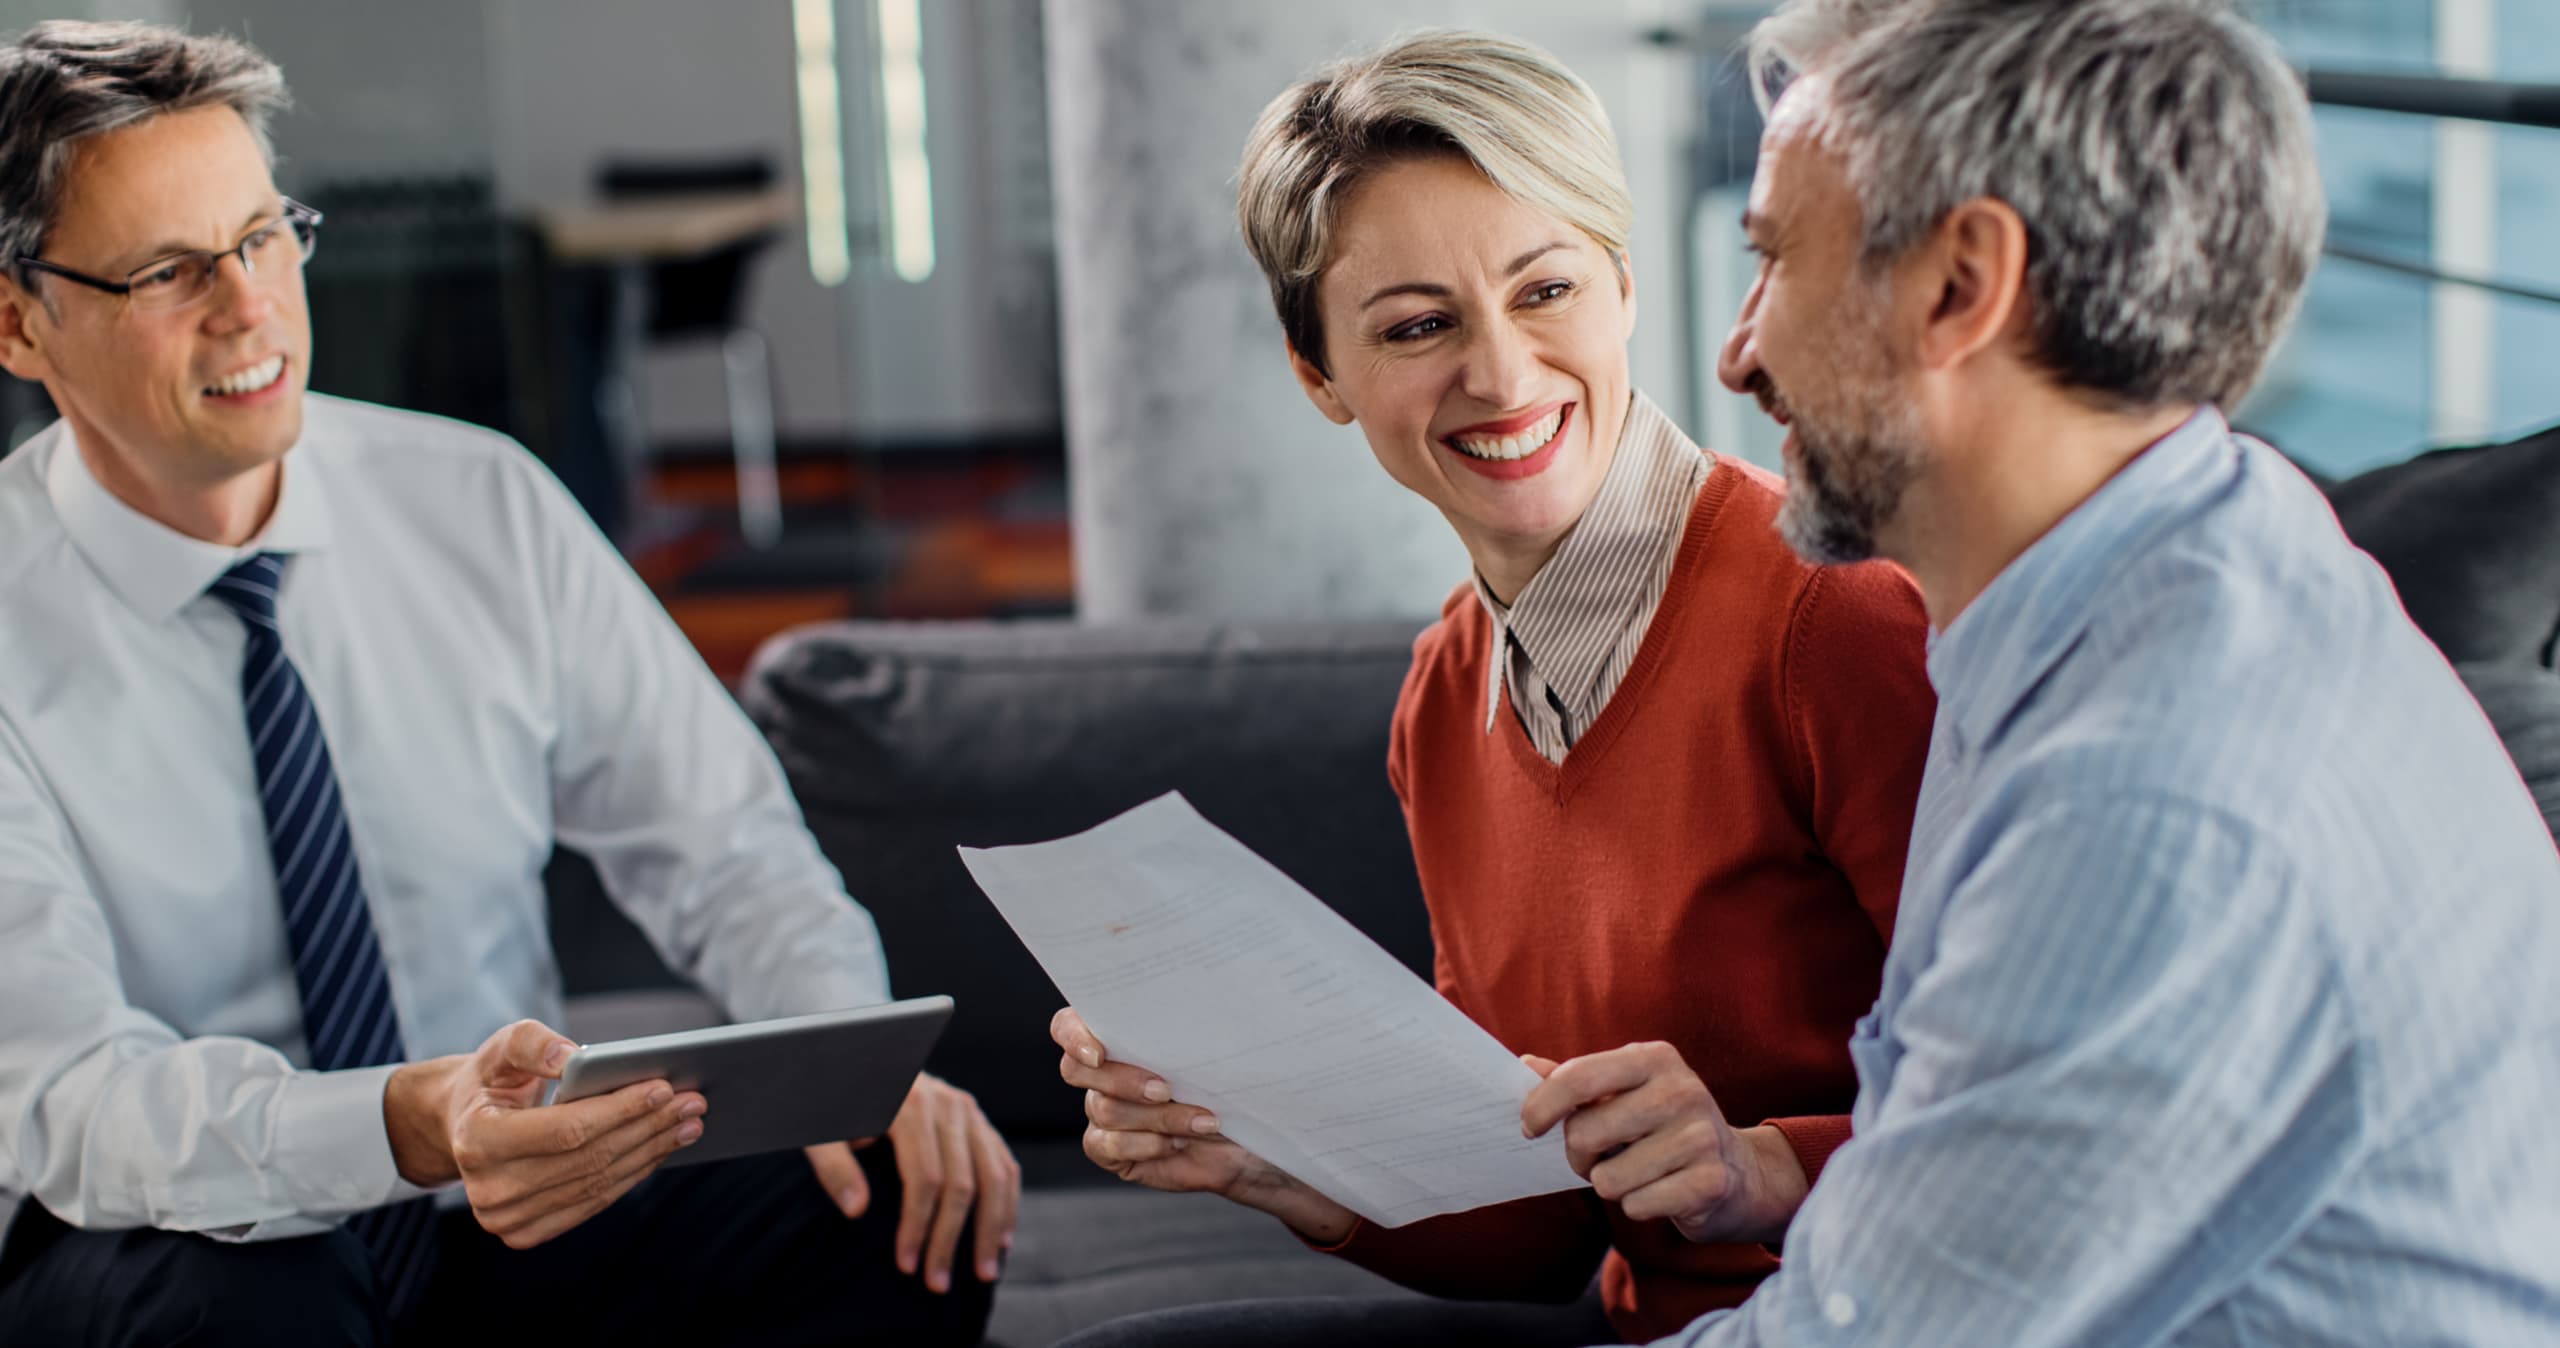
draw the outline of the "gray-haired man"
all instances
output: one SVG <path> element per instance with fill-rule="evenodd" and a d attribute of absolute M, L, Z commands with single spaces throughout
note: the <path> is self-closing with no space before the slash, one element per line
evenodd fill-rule
<path fill-rule="evenodd" d="M 313 349 L 301 279 L 320 220 L 276 191 L 263 126 L 285 95 L 276 67 L 240 43 L 136 25 L 48 23 L 0 45 L 0 367 L 45 384 L 64 419 L 0 463 L 0 1128 L 0 1207 L 18 1206 L 0 1255 L 0 1342 L 368 1343 L 411 1332 L 435 1340 L 969 1343 L 979 1338 L 1019 1187 L 1012 1157 L 965 1093 L 922 1077 L 883 1147 L 725 1161 L 653 1176 L 661 1162 L 721 1123 L 700 1095 L 658 1081 L 557 1107 L 539 1103 L 566 1053 L 539 878 L 556 839 L 591 853 L 614 896 L 677 967 L 746 1019 L 879 1001 L 888 989 L 873 926 L 811 841 L 770 752 L 628 569 L 522 449 L 478 429 L 302 393 Z M 426 1191 L 447 1185 L 469 1204 L 441 1214 Z"/>
<path fill-rule="evenodd" d="M 2292 317 L 2324 227 L 2306 105 L 2270 43 L 2213 0 L 1790 0 L 1756 35 L 1760 69 L 1797 73 L 1773 109 L 1745 226 L 1763 259 L 1720 371 L 1786 423 L 1793 484 L 1781 524 L 1801 552 L 1829 563 L 1883 554 L 1913 571 L 1937 630 L 1928 665 L 1941 701 L 1882 993 L 1850 1044 L 1860 1080 L 1854 1140 L 1834 1155 L 1790 1227 L 1781 1274 L 1676 1340 L 1700 1348 L 1758 1344 L 2348 1344 L 2560 1342 L 2560 979 L 2560 855 L 2478 708 L 2300 474 L 2224 424 Z"/>

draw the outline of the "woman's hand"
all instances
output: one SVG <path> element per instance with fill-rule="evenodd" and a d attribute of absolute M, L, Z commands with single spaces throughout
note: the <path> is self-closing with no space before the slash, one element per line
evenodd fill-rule
<path fill-rule="evenodd" d="M 1173 1100 L 1169 1083 L 1142 1068 L 1112 1059 L 1071 1006 L 1053 1017 L 1052 1038 L 1064 1050 L 1059 1069 L 1066 1084 L 1084 1088 L 1088 1124 L 1082 1143 L 1088 1158 L 1126 1181 L 1169 1192 L 1209 1192 L 1278 1217 L 1309 1240 L 1331 1245 L 1349 1235 L 1357 1216 L 1221 1134 L 1216 1116 L 1206 1109 Z"/>
<path fill-rule="evenodd" d="M 1658 1042 L 1632 1045 L 1558 1064 L 1542 1058 L 1523 1057 L 1545 1080 L 1523 1101 L 1523 1131 L 1535 1138 L 1562 1123 L 1569 1164 L 1633 1221 L 1669 1219 L 1690 1241 L 1779 1241 L 1809 1188 L 1801 1164 L 1781 1133 L 1765 1125 L 1739 1131 L 1730 1126 L 1707 1088 L 1671 1045 Z"/>

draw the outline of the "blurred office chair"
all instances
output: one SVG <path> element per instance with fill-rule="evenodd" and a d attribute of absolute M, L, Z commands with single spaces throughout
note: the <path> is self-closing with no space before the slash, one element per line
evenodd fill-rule
<path fill-rule="evenodd" d="M 742 315 L 747 269 L 752 259 L 782 236 L 772 228 L 690 258 L 654 262 L 649 268 L 645 333 L 652 342 L 670 342 L 717 338 L 724 366 L 726 408 L 736 471 L 740 532 L 750 548 L 764 549 L 779 540 L 783 526 L 778 479 L 774 399 L 769 346 L 762 334 L 744 322 Z M 681 160 L 608 160 L 597 177 L 598 196 L 608 202 L 767 191 L 777 178 L 771 159 L 760 155 L 723 159 Z"/>
<path fill-rule="evenodd" d="M 524 278 L 529 256 L 515 245 L 498 210 L 494 182 L 485 172 L 430 172 L 336 175 L 306 184 L 302 198 L 327 216 L 323 248 L 305 274 L 306 301 L 313 329 L 329 336 L 329 353 L 314 369 L 313 390 L 466 421 L 540 444 L 520 418 L 516 395 L 519 353 L 507 313 L 509 287 Z"/>

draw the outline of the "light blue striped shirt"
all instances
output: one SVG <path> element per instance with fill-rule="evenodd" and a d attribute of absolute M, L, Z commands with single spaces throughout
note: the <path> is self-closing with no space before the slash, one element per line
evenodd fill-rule
<path fill-rule="evenodd" d="M 1933 645 L 1928 668 L 1941 699 L 1896 932 L 1878 1001 L 1850 1044 L 1861 1084 L 1853 1141 L 1834 1155 L 1786 1237 L 1784 1266 L 1745 1306 L 1700 1320 L 1678 1345 L 2560 1345 L 2560 854 L 2481 712 L 2301 474 L 2206 410 L 2150 449 L 2007 568 Z"/>

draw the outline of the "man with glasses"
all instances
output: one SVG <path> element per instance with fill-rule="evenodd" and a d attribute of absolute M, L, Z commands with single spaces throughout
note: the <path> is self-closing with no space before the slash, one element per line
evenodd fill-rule
<path fill-rule="evenodd" d="M 44 385 L 63 417 L 0 464 L 0 1214 L 0 1342 L 356 1343 L 500 1338 L 974 1343 L 1020 1193 L 1014 1160 L 965 1093 L 921 1077 L 886 1144 L 654 1171 L 720 1122 L 700 1095 L 655 1082 L 563 1106 L 541 1103 L 567 1053 L 539 878 L 556 840 L 581 849 L 669 961 L 744 1020 L 874 1002 L 888 995 L 875 929 L 810 839 L 770 752 L 626 566 L 523 450 L 483 430 L 304 393 L 313 350 L 302 281 L 321 217 L 277 193 L 264 123 L 286 98 L 277 68 L 242 43 L 138 25 L 46 23 L 0 45 L 0 367 Z"/>
<path fill-rule="evenodd" d="M 245 275 L 253 277 L 262 265 L 272 271 L 301 266 L 315 250 L 322 213 L 288 198 L 281 198 L 282 212 L 249 232 L 236 246 L 227 249 L 186 251 L 149 261 L 119 281 L 107 280 L 23 254 L 15 260 L 21 269 L 60 277 L 98 291 L 128 299 L 135 310 L 154 311 L 186 307 L 208 296 L 214 288 L 219 261 L 226 257 L 238 257 Z"/>

